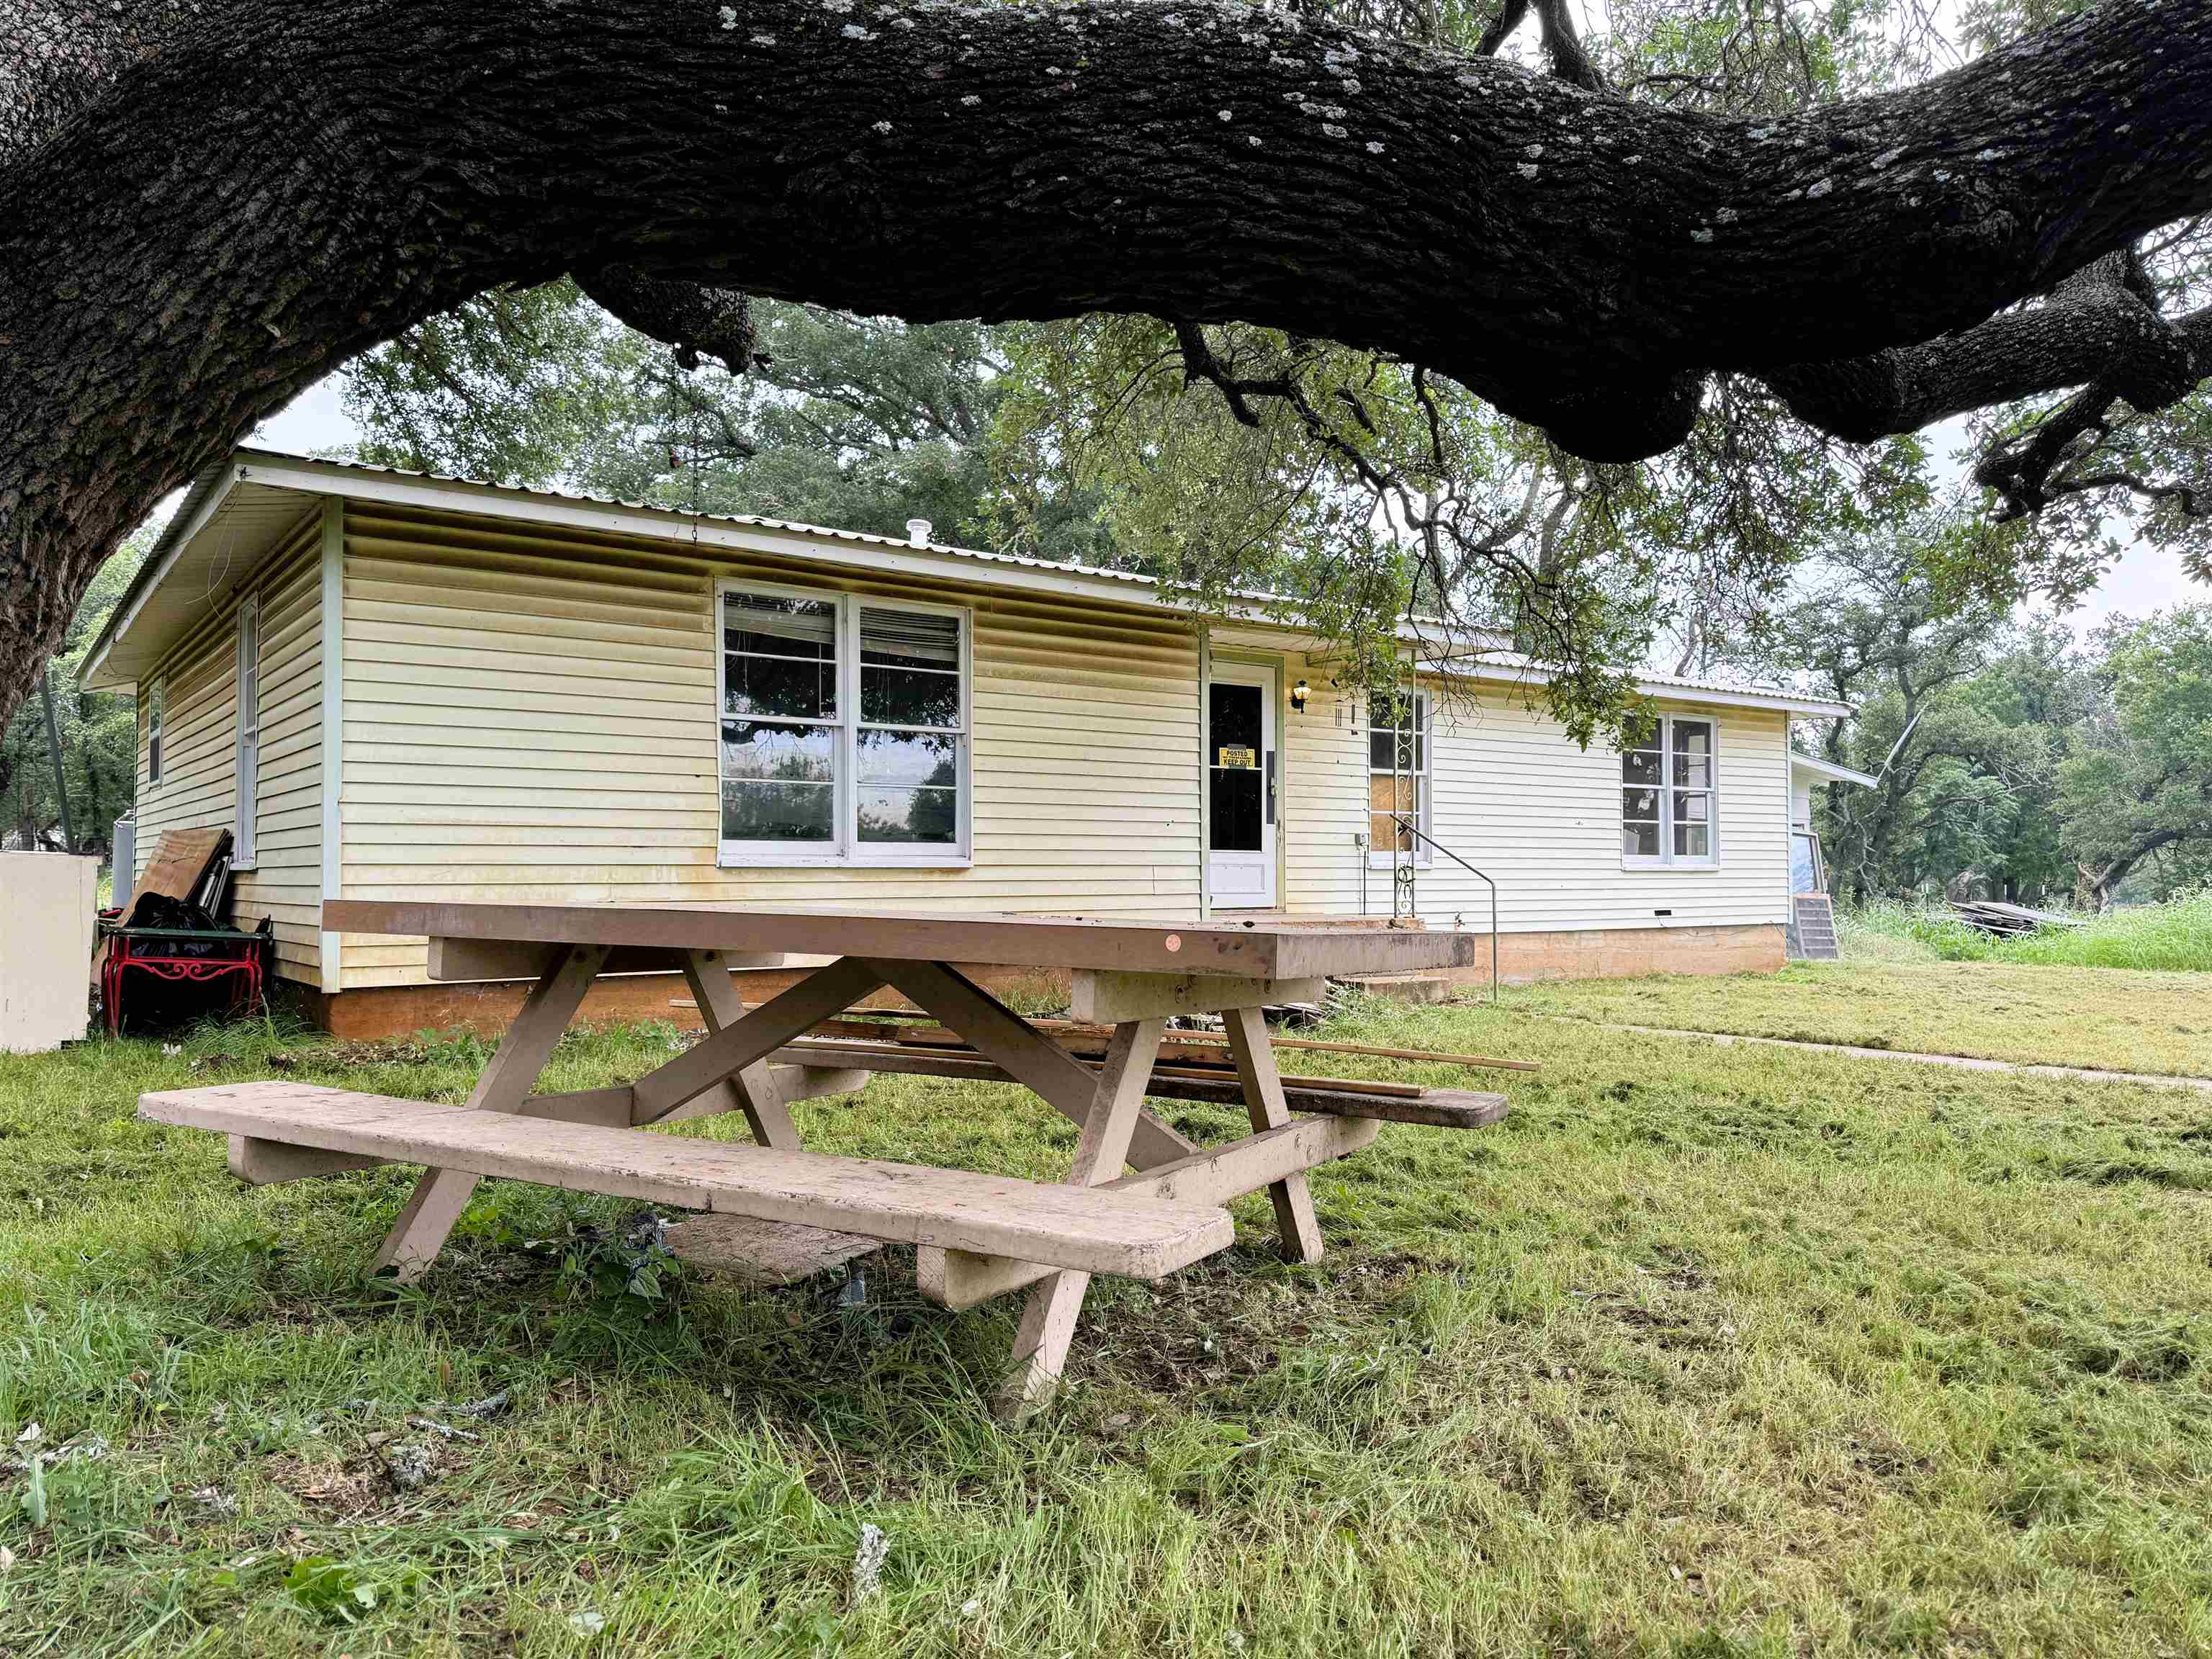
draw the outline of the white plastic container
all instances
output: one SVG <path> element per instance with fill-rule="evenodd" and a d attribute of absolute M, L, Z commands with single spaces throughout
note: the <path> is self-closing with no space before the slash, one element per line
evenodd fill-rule
<path fill-rule="evenodd" d="M 42 1053 L 84 1037 L 88 1028 L 92 952 L 95 938 L 99 859 L 57 854 L 0 852 L 0 1052 Z"/>

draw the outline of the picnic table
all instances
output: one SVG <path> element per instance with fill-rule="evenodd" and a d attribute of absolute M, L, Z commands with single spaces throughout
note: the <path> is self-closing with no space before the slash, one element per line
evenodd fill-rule
<path fill-rule="evenodd" d="M 378 1265 L 410 1279 L 434 1262 L 480 1177 L 515 1178 L 687 1208 L 840 1231 L 915 1246 L 921 1293 L 956 1309 L 1026 1288 L 1028 1298 L 999 1407 L 1020 1416 L 1050 1399 L 1092 1273 L 1158 1279 L 1231 1243 L 1228 1200 L 1267 1188 L 1285 1255 L 1305 1262 L 1322 1254 L 1306 1173 L 1370 1144 L 1386 1120 L 1471 1128 L 1504 1115 L 1505 1099 L 1493 1093 L 1282 1081 L 1261 1012 L 1266 1006 L 1320 1000 L 1328 976 L 1470 964 L 1479 934 L 1261 921 L 1164 925 L 1027 916 L 328 901 L 325 930 L 428 938 L 433 978 L 535 981 L 464 1107 L 421 1103 L 276 1079 L 147 1094 L 141 1115 L 228 1134 L 233 1171 L 258 1183 L 398 1163 L 426 1167 L 378 1254 Z M 856 1091 L 878 1071 L 1018 1082 L 1080 1127 L 1070 1173 L 1061 1184 L 803 1151 L 788 1108 L 800 1099 Z M 708 1035 L 629 1085 L 550 1095 L 533 1092 L 538 1074 L 597 976 L 675 969 L 685 975 Z M 1069 970 L 1074 1018 L 1112 1030 L 1095 1067 L 986 991 L 960 964 Z M 962 1053 L 810 1033 L 886 987 L 920 1007 L 968 1045 Z M 1201 1147 L 1143 1105 L 1147 1096 L 1243 1102 L 1253 1133 L 1223 1146 Z M 1223 1073 L 1154 1062 L 1170 1017 L 1218 1014 L 1233 1066 Z M 652 1134 L 647 1126 L 740 1112 L 757 1145 Z M 732 972 L 794 964 L 804 976 L 756 1008 L 744 1006 Z"/>

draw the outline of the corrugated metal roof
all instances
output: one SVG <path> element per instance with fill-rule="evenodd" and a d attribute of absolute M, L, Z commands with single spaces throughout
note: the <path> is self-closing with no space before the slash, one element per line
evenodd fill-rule
<path fill-rule="evenodd" d="M 713 524 L 933 556 L 945 559 L 1124 585 L 1152 603 L 1170 604 L 1166 584 L 1145 573 L 933 542 L 929 543 L 759 515 L 714 514 L 586 491 L 492 483 L 467 477 L 307 455 L 262 447 L 240 446 L 222 461 L 202 471 L 85 659 L 88 665 L 99 665 L 112 640 L 137 612 L 144 594 L 158 583 L 208 495 L 219 483 L 254 463 L 303 463 L 321 471 L 401 479 L 518 498 L 576 504 L 665 518 L 673 527 L 688 523 Z M 1646 673 L 1638 677 L 1638 688 L 1650 696 L 1673 690 L 1752 700 L 1807 714 L 1848 714 L 1848 707 L 1773 685 Z M 1508 652 L 1479 648 L 1444 671 L 1502 678 L 1544 676 L 1545 666 Z M 1283 595 L 1236 590 L 1230 595 L 1267 614 L 1243 618 L 1249 623 L 1296 629 L 1297 623 L 1279 613 L 1295 610 L 1296 601 Z"/>
<path fill-rule="evenodd" d="M 392 467 L 351 459 L 343 460 L 241 445 L 236 456 L 306 461 L 355 472 L 416 479 L 549 500 L 580 502 L 701 521 L 820 537 L 848 543 L 897 549 L 922 549 L 936 554 L 1003 565 L 1111 579 L 1155 590 L 1161 586 L 1157 578 L 1142 573 L 933 542 L 918 544 L 909 539 L 757 515 L 718 514 L 587 491 L 489 482 L 464 476 Z M 1281 597 L 1254 593 L 1242 596 L 1281 603 Z"/>

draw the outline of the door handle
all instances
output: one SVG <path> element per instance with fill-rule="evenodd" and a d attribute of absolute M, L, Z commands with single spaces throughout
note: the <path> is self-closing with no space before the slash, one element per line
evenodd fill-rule
<path fill-rule="evenodd" d="M 1265 823 L 1271 826 L 1276 823 L 1276 750 L 1270 749 L 1266 751 Z"/>

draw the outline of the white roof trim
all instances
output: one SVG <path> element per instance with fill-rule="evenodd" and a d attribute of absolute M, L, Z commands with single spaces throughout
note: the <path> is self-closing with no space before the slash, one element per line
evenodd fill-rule
<path fill-rule="evenodd" d="M 1790 757 L 1793 772 L 1802 772 L 1826 780 L 1868 787 L 1878 787 L 1881 778 L 1794 750 Z"/>
<path fill-rule="evenodd" d="M 1759 708 L 1820 716 L 1845 716 L 1854 712 L 1850 705 L 1801 696 L 1773 688 L 1733 687 L 1663 677 L 1648 677 L 1633 682 L 1638 694 L 1655 699 L 1699 706 Z M 1421 672 L 1498 683 L 1541 682 L 1549 678 L 1550 669 L 1526 659 L 1509 658 L 1497 660 L 1461 659 L 1421 665 Z"/>
<path fill-rule="evenodd" d="M 769 554 L 842 568 L 941 577 L 953 575 L 980 585 L 1051 592 L 1146 608 L 1175 608 L 1152 577 L 933 544 L 918 547 L 902 539 L 769 520 L 696 514 L 668 508 L 240 449 L 238 477 L 266 487 L 526 522 L 684 542 L 723 550 Z M 1255 602 L 1249 620 L 1279 626 Z"/>
<path fill-rule="evenodd" d="M 109 617 L 78 672 L 81 682 L 97 684 L 113 643 L 131 628 L 147 600 L 157 590 L 189 544 L 218 513 L 245 471 L 227 461 L 204 471 L 193 483 L 158 542 L 155 550 L 126 592 L 125 599 Z"/>
<path fill-rule="evenodd" d="M 495 484 L 240 446 L 222 465 L 202 474 L 121 607 L 112 616 L 87 665 L 94 672 L 179 558 L 240 483 L 341 498 L 686 543 L 720 550 L 771 555 L 845 568 L 952 579 L 979 586 L 1042 592 L 1189 617 L 1188 609 L 1152 576 L 938 544 L 916 546 L 903 539 L 757 517 L 711 515 L 567 492 Z M 1797 696 L 1777 688 L 1732 687 L 1656 676 L 1637 681 L 1637 690 L 1648 696 L 1701 705 L 1774 709 L 1813 715 L 1848 715 L 1849 705 Z M 1547 679 L 1548 670 L 1525 659 L 1468 659 L 1424 665 L 1422 671 L 1510 684 Z M 1284 615 L 1289 602 L 1253 593 L 1221 621 L 1298 636 L 1308 633 L 1301 621 Z M 1409 624 L 1407 638 L 1425 637 Z"/>

